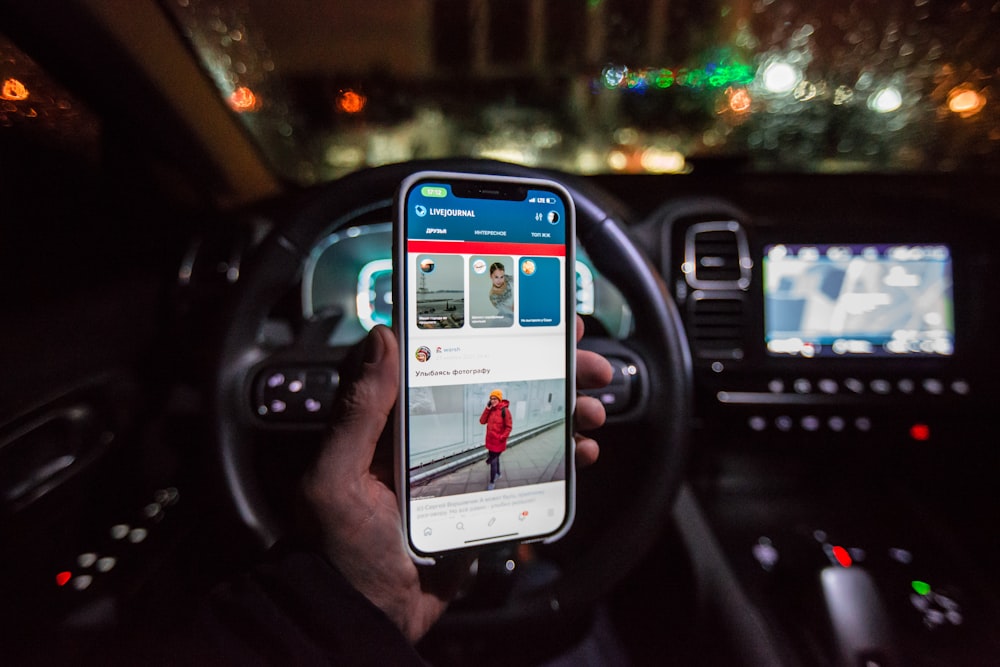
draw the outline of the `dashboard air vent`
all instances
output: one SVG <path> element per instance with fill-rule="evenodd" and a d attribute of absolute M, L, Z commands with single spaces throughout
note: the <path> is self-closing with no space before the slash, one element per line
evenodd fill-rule
<path fill-rule="evenodd" d="M 688 303 L 688 333 L 696 356 L 703 358 L 720 358 L 739 359 L 743 357 L 745 312 L 743 294 L 738 292 L 729 297 L 707 296 L 701 291 L 692 294 L 692 298 Z"/>
<path fill-rule="evenodd" d="M 694 224 L 687 229 L 685 240 L 685 255 L 682 270 L 689 285 L 696 289 L 734 289 L 745 290 L 749 288 L 752 264 L 745 232 L 737 221 L 715 221 Z"/>

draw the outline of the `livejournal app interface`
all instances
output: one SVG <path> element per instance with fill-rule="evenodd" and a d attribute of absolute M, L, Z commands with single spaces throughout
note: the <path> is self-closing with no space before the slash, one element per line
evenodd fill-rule
<path fill-rule="evenodd" d="M 408 475 L 411 544 L 420 552 L 431 553 L 494 542 L 548 535 L 558 531 L 566 520 L 571 401 L 567 391 L 568 348 L 566 312 L 567 234 L 566 205 L 556 192 L 529 188 L 523 200 L 456 197 L 449 182 L 424 182 L 411 189 L 406 202 L 406 342 Z"/>

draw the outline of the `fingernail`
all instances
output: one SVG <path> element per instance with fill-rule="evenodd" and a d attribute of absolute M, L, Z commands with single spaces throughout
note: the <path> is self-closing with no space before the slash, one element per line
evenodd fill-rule
<path fill-rule="evenodd" d="M 375 364 L 382 358 L 384 350 L 384 342 L 380 334 L 374 329 L 368 335 L 365 343 L 364 356 L 364 362 L 368 364 Z"/>

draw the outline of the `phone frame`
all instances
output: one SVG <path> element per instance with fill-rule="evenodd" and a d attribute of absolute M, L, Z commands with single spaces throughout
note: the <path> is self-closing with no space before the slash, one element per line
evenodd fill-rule
<path fill-rule="evenodd" d="M 399 342 L 399 392 L 395 409 L 394 432 L 396 493 L 402 522 L 403 542 L 411 558 L 419 564 L 432 564 L 442 557 L 506 544 L 536 542 L 551 543 L 563 537 L 572 527 L 576 511 L 575 441 L 572 424 L 576 402 L 576 270 L 575 266 L 576 218 L 574 202 L 568 190 L 558 182 L 546 179 L 444 171 L 421 171 L 410 175 L 401 182 L 394 199 L 393 253 L 393 326 Z M 562 199 L 565 209 L 565 264 L 563 274 L 563 316 L 565 324 L 566 375 L 566 438 L 565 513 L 560 527 L 551 533 L 512 540 L 501 540 L 434 552 L 422 552 L 411 543 L 408 428 L 409 384 L 408 326 L 407 289 L 407 226 L 406 209 L 409 192 L 427 181 L 474 186 L 478 184 L 519 187 L 551 191 Z M 505 198 L 501 197 L 474 197 L 478 199 Z"/>

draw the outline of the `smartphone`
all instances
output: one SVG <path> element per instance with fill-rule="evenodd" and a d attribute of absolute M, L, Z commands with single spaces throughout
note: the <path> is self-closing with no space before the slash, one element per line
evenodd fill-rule
<path fill-rule="evenodd" d="M 397 491 L 408 549 L 417 562 L 431 562 L 440 556 L 497 543 L 558 540 L 570 527 L 575 512 L 575 481 L 572 418 L 575 401 L 575 216 L 572 198 L 560 184 L 548 180 L 422 171 L 407 178 L 398 189 L 395 208 L 393 312 L 400 343 L 401 380 L 395 428 Z"/>

